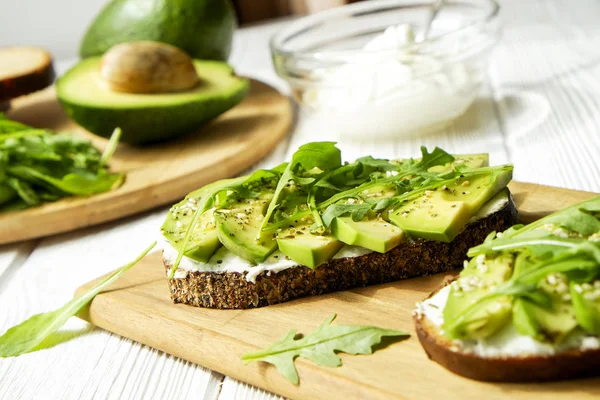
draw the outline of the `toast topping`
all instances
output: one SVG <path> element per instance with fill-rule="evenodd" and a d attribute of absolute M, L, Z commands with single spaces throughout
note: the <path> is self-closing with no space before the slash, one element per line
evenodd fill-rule
<path fill-rule="evenodd" d="M 518 225 L 500 234 L 491 234 L 482 245 L 472 248 L 468 253 L 471 258 L 457 280 L 437 296 L 446 296 L 440 311 L 442 321 L 439 325 L 445 337 L 461 344 L 462 348 L 484 355 L 493 353 L 495 347 L 515 341 L 527 342 L 532 345 L 521 350 L 537 354 L 548 354 L 574 348 L 600 348 L 598 337 L 600 333 L 600 242 L 595 240 L 600 231 L 600 196 L 549 216 L 527 226 Z M 423 312 L 432 301 L 427 300 L 418 308 Z M 429 318 L 435 323 L 440 321 L 439 316 Z"/>
<path fill-rule="evenodd" d="M 401 160 L 376 159 L 370 156 L 362 157 L 351 163 L 342 164 L 340 151 L 332 142 L 318 142 L 302 145 L 289 162 L 270 170 L 260 170 L 247 177 L 215 182 L 189 194 L 183 201 L 172 208 L 162 228 L 164 237 L 180 254 L 173 263 L 172 276 L 184 255 L 200 263 L 208 263 L 221 245 L 229 251 L 254 265 L 261 265 L 276 249 L 299 265 L 314 269 L 332 259 L 345 244 L 383 253 L 412 238 L 423 238 L 451 242 L 477 214 L 487 202 L 504 189 L 512 175 L 512 165 L 487 167 L 487 155 L 453 156 L 436 147 L 431 153 L 422 147 L 422 158 Z"/>

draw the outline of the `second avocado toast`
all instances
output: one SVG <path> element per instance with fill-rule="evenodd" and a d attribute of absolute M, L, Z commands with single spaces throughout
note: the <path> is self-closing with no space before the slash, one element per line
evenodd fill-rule
<path fill-rule="evenodd" d="M 320 294 L 401 279 L 434 274 L 460 267 L 468 249 L 482 242 L 490 232 L 504 230 L 517 222 L 516 210 L 506 186 L 512 176 L 512 165 L 489 167 L 487 154 L 453 156 L 437 147 L 430 153 L 423 147 L 421 159 L 389 160 L 365 156 L 352 163 L 342 163 L 340 150 L 331 142 L 315 142 L 301 146 L 289 162 L 270 170 L 259 170 L 249 176 L 215 182 L 189 194 L 183 201 L 172 207 L 161 229 L 166 242 L 163 257 L 172 299 L 176 302 L 205 307 L 242 309 L 279 303 L 303 296 Z"/>
<path fill-rule="evenodd" d="M 517 225 L 501 233 L 493 233 L 481 244 L 468 251 L 469 260 L 456 280 L 433 293 L 429 298 L 418 304 L 414 316 L 418 337 L 429 357 L 453 372 L 476 380 L 511 382 L 550 381 L 598 374 L 600 366 L 600 195 L 589 200 L 557 212 L 526 226 Z"/>

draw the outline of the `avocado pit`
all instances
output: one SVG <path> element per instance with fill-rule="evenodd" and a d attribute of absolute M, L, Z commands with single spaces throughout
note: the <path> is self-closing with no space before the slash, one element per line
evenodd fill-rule
<path fill-rule="evenodd" d="M 191 57 L 177 47 L 158 42 L 148 41 L 138 41 L 119 44 L 113 47 L 102 57 L 100 65 L 100 75 L 102 80 L 112 91 L 136 94 L 167 93 L 186 91 L 198 85 L 200 81 Z"/>

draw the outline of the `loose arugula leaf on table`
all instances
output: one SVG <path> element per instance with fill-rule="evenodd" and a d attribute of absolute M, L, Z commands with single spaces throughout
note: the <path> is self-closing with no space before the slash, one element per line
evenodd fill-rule
<path fill-rule="evenodd" d="M 12 357 L 27 353 L 33 350 L 38 346 L 50 335 L 58 330 L 71 317 L 76 315 L 88 305 L 94 298 L 99 293 L 115 281 L 143 258 L 156 244 L 156 241 L 146 249 L 132 262 L 118 269 L 91 288 L 85 293 L 73 299 L 55 311 L 34 315 L 20 324 L 8 329 L 0 338 L 0 357 Z"/>
<path fill-rule="evenodd" d="M 299 339 L 296 339 L 296 330 L 292 330 L 285 336 L 277 342 L 265 349 L 247 353 L 242 356 L 244 364 L 257 361 L 263 361 L 273 364 L 282 375 L 292 383 L 297 385 L 299 381 L 298 373 L 294 363 L 296 357 L 308 358 L 320 366 L 337 367 L 342 364 L 341 359 L 335 352 L 342 352 L 350 354 L 372 354 L 372 347 L 380 343 L 383 337 L 398 337 L 398 340 L 403 340 L 409 337 L 407 333 L 390 329 L 385 329 L 373 326 L 331 325 L 332 321 L 336 318 L 336 313 L 330 317 L 313 332 Z"/>

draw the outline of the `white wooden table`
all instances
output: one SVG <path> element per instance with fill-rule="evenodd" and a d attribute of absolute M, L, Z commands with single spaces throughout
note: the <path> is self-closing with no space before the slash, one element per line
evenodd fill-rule
<path fill-rule="evenodd" d="M 600 192 L 600 45 L 600 2 L 596 0 L 514 0 L 503 2 L 504 36 L 493 57 L 489 75 L 489 84 L 469 112 L 445 132 L 429 137 L 408 140 L 357 142 L 341 140 L 340 145 L 347 159 L 363 154 L 387 157 L 415 155 L 420 144 L 435 145 L 454 152 L 490 152 L 493 163 L 515 163 L 515 179 L 577 189 Z M 71 340 L 37 352 L 10 359 L 0 359 L 0 399 L 147 399 L 272 399 L 278 397 L 219 374 L 93 327 L 74 318 L 61 330 L 60 338 Z M 35 313 L 56 308 L 68 300 L 76 287 L 129 261 L 156 237 L 167 208 L 96 227 L 49 238 L 0 247 L 0 333 Z M 231 61 L 239 73 L 262 79 L 286 92 L 286 86 L 272 71 L 267 40 L 282 22 L 240 29 L 235 38 L 235 50 Z M 306 116 L 300 115 L 296 128 L 289 138 L 259 166 L 268 167 L 277 164 L 290 155 L 300 143 L 321 138 L 322 127 Z"/>

